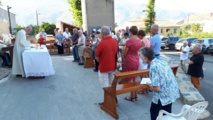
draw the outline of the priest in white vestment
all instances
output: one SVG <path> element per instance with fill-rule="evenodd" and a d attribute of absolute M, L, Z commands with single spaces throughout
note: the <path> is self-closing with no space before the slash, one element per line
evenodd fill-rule
<path fill-rule="evenodd" d="M 17 35 L 16 33 L 16 38 L 13 51 L 13 61 L 12 70 L 12 74 L 17 75 L 22 75 L 20 76 L 25 77 L 25 75 L 23 66 L 22 53 L 23 53 L 25 49 L 30 49 L 30 45 L 31 45 L 30 41 L 27 41 L 26 38 L 26 34 L 28 34 L 32 31 L 32 27 L 31 26 L 27 26 L 25 30 L 21 29 L 23 30 L 18 31 Z"/>

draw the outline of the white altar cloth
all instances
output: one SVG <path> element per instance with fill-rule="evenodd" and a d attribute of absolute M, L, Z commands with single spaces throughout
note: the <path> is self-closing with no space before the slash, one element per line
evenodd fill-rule
<path fill-rule="evenodd" d="M 33 77 L 48 76 L 56 74 L 52 64 L 52 60 L 48 51 L 45 45 L 42 50 L 40 47 L 38 49 L 32 48 L 28 50 L 25 50 L 22 54 L 23 60 L 23 64 L 26 77 Z"/>

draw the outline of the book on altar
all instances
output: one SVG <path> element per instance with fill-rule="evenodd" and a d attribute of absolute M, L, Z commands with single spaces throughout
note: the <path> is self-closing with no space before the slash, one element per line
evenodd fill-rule
<path fill-rule="evenodd" d="M 142 78 L 141 82 L 139 83 L 142 84 L 147 84 L 147 83 L 151 84 L 151 79 L 149 78 Z"/>

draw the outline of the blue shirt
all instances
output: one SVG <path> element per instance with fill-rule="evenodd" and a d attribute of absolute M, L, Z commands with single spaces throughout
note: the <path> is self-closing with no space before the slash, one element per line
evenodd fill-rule
<path fill-rule="evenodd" d="M 153 48 L 155 55 L 158 54 L 160 54 L 161 43 L 161 39 L 159 35 L 160 34 L 155 34 L 151 39 L 150 44 L 151 42 L 151 46 L 153 46 Z"/>
<path fill-rule="evenodd" d="M 160 91 L 156 92 L 157 91 L 153 91 L 153 97 L 152 102 L 156 104 L 158 104 L 158 100 L 160 100 L 163 107 L 164 106 L 170 104 L 176 101 L 176 99 L 180 97 L 178 85 L 173 73 L 172 69 L 171 68 L 165 61 L 161 60 L 154 58 L 156 59 L 153 59 L 150 65 L 150 71 L 149 75 L 152 82 L 152 86 L 156 86 L 160 87 Z"/>
<path fill-rule="evenodd" d="M 56 35 L 56 38 L 60 41 L 62 41 L 63 37 L 64 37 L 63 34 L 59 34 L 61 35 Z"/>

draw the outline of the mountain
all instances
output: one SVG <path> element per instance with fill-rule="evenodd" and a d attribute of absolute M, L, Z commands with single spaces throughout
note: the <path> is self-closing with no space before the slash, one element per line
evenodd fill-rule
<path fill-rule="evenodd" d="M 141 17 L 146 17 L 146 13 L 142 11 L 145 10 L 146 10 L 146 5 L 142 3 L 136 3 L 138 4 L 130 3 L 132 4 L 126 3 L 122 3 L 116 4 L 115 2 L 115 23 L 117 23 L 119 25 L 129 20 L 134 19 Z M 187 18 L 188 14 L 187 12 L 183 12 L 178 10 L 169 10 L 162 8 L 156 7 L 155 9 L 156 15 L 156 19 L 159 20 L 178 20 Z"/>

